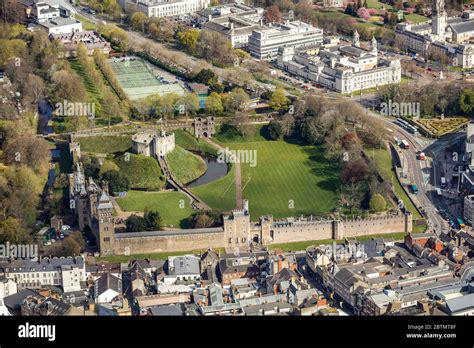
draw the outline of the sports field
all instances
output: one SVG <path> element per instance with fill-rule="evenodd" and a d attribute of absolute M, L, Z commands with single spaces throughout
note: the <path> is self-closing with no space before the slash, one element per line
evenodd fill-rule
<path fill-rule="evenodd" d="M 183 88 L 177 84 L 163 84 L 153 73 L 144 61 L 141 58 L 134 57 L 130 58 L 113 58 L 108 61 L 116 75 L 118 80 L 130 99 L 134 100 L 147 97 L 148 95 L 158 94 L 174 93 L 183 94 Z"/>

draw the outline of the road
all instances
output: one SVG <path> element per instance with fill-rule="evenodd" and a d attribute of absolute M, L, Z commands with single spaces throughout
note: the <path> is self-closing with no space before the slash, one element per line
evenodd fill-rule
<path fill-rule="evenodd" d="M 435 177 L 433 168 L 436 168 L 436 158 L 429 158 L 425 161 L 418 160 L 417 155 L 420 151 L 426 152 L 425 149 L 429 147 L 436 148 L 446 146 L 445 142 L 437 141 L 432 141 L 419 136 L 415 136 L 396 124 L 393 118 L 389 118 L 383 117 L 375 113 L 368 111 L 369 116 L 375 117 L 386 125 L 386 128 L 393 132 L 389 133 L 400 140 L 405 139 L 410 143 L 410 149 L 400 150 L 401 158 L 407 169 L 406 173 L 407 175 L 408 183 L 416 184 L 419 190 L 418 194 L 414 194 L 408 191 L 406 185 L 404 187 L 408 194 L 412 199 L 417 207 L 424 213 L 428 221 L 428 230 L 438 234 L 447 230 L 448 226 L 446 222 L 437 209 L 437 204 L 440 204 L 438 197 L 436 196 Z"/>

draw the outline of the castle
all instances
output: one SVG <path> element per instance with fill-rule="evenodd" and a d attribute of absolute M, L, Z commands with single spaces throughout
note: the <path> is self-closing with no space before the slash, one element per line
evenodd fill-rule
<path fill-rule="evenodd" d="M 378 233 L 412 232 L 412 214 L 406 213 L 390 214 L 358 219 L 338 220 L 316 220 L 312 218 L 289 218 L 277 221 L 271 216 L 261 216 L 257 222 L 252 222 L 250 218 L 248 201 L 244 200 L 242 209 L 233 210 L 228 214 L 223 214 L 223 226 L 220 227 L 122 233 L 116 233 L 112 212 L 113 206 L 106 189 L 101 189 L 92 179 L 86 180 L 81 164 L 77 162 L 75 172 L 69 175 L 71 208 L 75 214 L 79 228 L 83 230 L 89 228 L 96 237 L 101 255 L 112 255 L 182 251 L 195 249 L 222 248 L 229 250 L 246 249 L 252 246 L 266 246 L 273 244 L 326 239 L 340 239 Z"/>
<path fill-rule="evenodd" d="M 132 136 L 132 151 L 136 154 L 152 157 L 158 157 L 162 158 L 168 153 L 172 151 L 175 147 L 175 137 L 174 133 L 166 134 L 163 130 L 159 133 L 153 130 L 146 131 L 140 132 Z"/>

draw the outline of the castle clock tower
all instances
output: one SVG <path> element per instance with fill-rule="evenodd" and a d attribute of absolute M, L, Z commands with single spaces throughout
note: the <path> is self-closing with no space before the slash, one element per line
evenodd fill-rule
<path fill-rule="evenodd" d="M 109 197 L 105 191 L 102 191 L 102 193 L 96 207 L 97 209 L 97 237 L 101 255 L 110 255 L 114 253 L 114 248 L 113 248 L 115 239 L 114 234 L 114 225 L 112 213 L 113 207 Z"/>

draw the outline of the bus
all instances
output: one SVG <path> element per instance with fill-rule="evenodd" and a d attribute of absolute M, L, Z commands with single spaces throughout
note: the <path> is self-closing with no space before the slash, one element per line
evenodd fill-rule
<path fill-rule="evenodd" d="M 442 192 L 440 188 L 436 188 L 437 195 L 441 197 L 442 196 Z"/>
<path fill-rule="evenodd" d="M 466 227 L 465 226 L 465 225 L 462 219 L 458 218 L 457 220 L 458 224 L 459 225 L 461 229 Z"/>
<path fill-rule="evenodd" d="M 417 194 L 418 193 L 418 189 L 416 184 L 412 184 L 411 187 L 412 190 L 414 194 Z"/>
<path fill-rule="evenodd" d="M 404 149 L 409 149 L 410 147 L 409 143 L 404 139 L 401 141 L 401 147 Z"/>
<path fill-rule="evenodd" d="M 444 188 L 446 187 L 446 179 L 445 177 L 441 177 L 441 187 Z"/>

